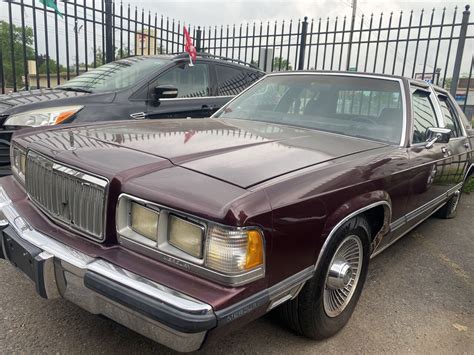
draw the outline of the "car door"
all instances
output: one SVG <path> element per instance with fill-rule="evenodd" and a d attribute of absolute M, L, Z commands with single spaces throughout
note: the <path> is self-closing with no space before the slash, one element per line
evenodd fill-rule
<path fill-rule="evenodd" d="M 449 176 L 453 159 L 449 146 L 445 143 L 434 143 L 432 147 L 427 148 L 428 132 L 428 128 L 442 128 L 437 100 L 433 91 L 428 87 L 420 87 L 412 85 L 411 89 L 412 93 L 411 96 L 412 112 L 413 116 L 411 144 L 409 148 L 409 155 L 411 172 L 410 195 L 408 202 L 407 227 L 414 225 L 428 216 L 446 200 L 446 195 L 455 184 L 455 180 L 450 179 Z"/>
<path fill-rule="evenodd" d="M 204 62 L 197 62 L 192 66 L 188 63 L 182 62 L 163 73 L 149 83 L 148 88 L 148 94 L 146 118 L 150 119 L 169 118 L 198 118 L 207 117 L 212 113 L 213 109 L 210 99 L 213 95 L 213 89 L 211 73 L 211 69 L 208 63 Z M 177 88 L 178 93 L 176 98 L 157 98 L 154 92 L 157 86 L 167 86 Z"/>
<path fill-rule="evenodd" d="M 470 165 L 470 159 L 469 155 L 471 150 L 468 138 L 463 128 L 462 121 L 456 109 L 456 105 L 448 95 L 448 94 L 440 91 L 436 91 L 440 109 L 441 110 L 442 126 L 451 130 L 452 134 L 450 141 L 446 146 L 446 148 L 451 157 L 451 164 L 448 172 L 444 176 L 445 179 L 449 180 L 451 185 L 458 185 L 462 183 Z"/>

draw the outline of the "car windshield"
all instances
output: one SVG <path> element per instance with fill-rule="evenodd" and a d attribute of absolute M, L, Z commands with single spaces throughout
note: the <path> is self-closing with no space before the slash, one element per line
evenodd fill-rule
<path fill-rule="evenodd" d="M 156 71 L 170 62 L 169 60 L 161 58 L 153 58 L 133 57 L 106 64 L 72 79 L 66 83 L 57 87 L 58 89 L 74 91 L 95 92 L 99 92 L 114 91 L 132 86 L 145 78 L 153 75 Z"/>
<path fill-rule="evenodd" d="M 401 139 L 403 123 L 402 96 L 399 81 L 381 78 L 369 78 L 353 75 L 285 74 L 270 76 L 264 79 L 223 108 L 213 117 L 261 121 L 320 130 L 393 144 L 399 144 Z"/>

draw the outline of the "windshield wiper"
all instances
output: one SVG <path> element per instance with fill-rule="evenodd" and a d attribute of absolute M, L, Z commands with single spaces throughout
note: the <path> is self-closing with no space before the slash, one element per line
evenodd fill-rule
<path fill-rule="evenodd" d="M 81 92 L 84 93 L 92 93 L 92 91 L 90 90 L 85 89 L 76 87 L 57 87 L 57 89 L 65 91 Z"/>

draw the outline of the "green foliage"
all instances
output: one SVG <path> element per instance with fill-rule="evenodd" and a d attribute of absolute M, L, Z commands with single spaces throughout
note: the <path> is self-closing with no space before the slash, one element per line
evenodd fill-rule
<path fill-rule="evenodd" d="M 285 59 L 284 59 L 281 57 L 275 57 L 273 63 L 273 71 L 278 71 L 293 70 L 293 68 L 291 64 Z"/>
<path fill-rule="evenodd" d="M 466 183 L 466 185 L 464 187 L 464 192 L 470 194 L 468 193 L 474 192 L 474 176 L 472 176 Z"/>
<path fill-rule="evenodd" d="M 4 79 L 7 87 L 12 87 L 14 79 L 13 76 L 13 65 L 14 65 L 16 72 L 16 78 L 17 86 L 21 87 L 24 83 L 22 78 L 25 74 L 24 70 L 23 51 L 23 32 L 21 27 L 19 26 L 12 25 L 13 39 L 13 47 L 11 41 L 10 24 L 5 21 L 0 21 L 0 43 L 3 66 Z M 29 27 L 25 27 L 25 33 L 26 59 L 29 60 L 34 59 L 34 51 L 32 47 L 33 43 L 33 30 Z M 11 57 L 12 53 L 12 46 L 15 59 L 12 65 Z"/>

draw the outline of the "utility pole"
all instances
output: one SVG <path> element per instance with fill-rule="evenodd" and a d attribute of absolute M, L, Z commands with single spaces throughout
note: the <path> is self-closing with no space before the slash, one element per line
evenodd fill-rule
<path fill-rule="evenodd" d="M 355 26 L 355 22 L 357 7 L 357 0 L 352 0 L 352 12 L 351 27 L 349 41 L 349 46 L 347 56 L 346 66 L 346 70 L 350 70 L 350 62 L 352 45 L 354 28 Z"/>
<path fill-rule="evenodd" d="M 115 56 L 113 42 L 113 35 L 112 30 L 113 32 L 112 23 L 112 0 L 105 0 L 105 23 L 106 35 L 105 33 L 106 46 L 105 51 L 106 49 L 106 62 L 109 63 L 113 61 Z"/>

